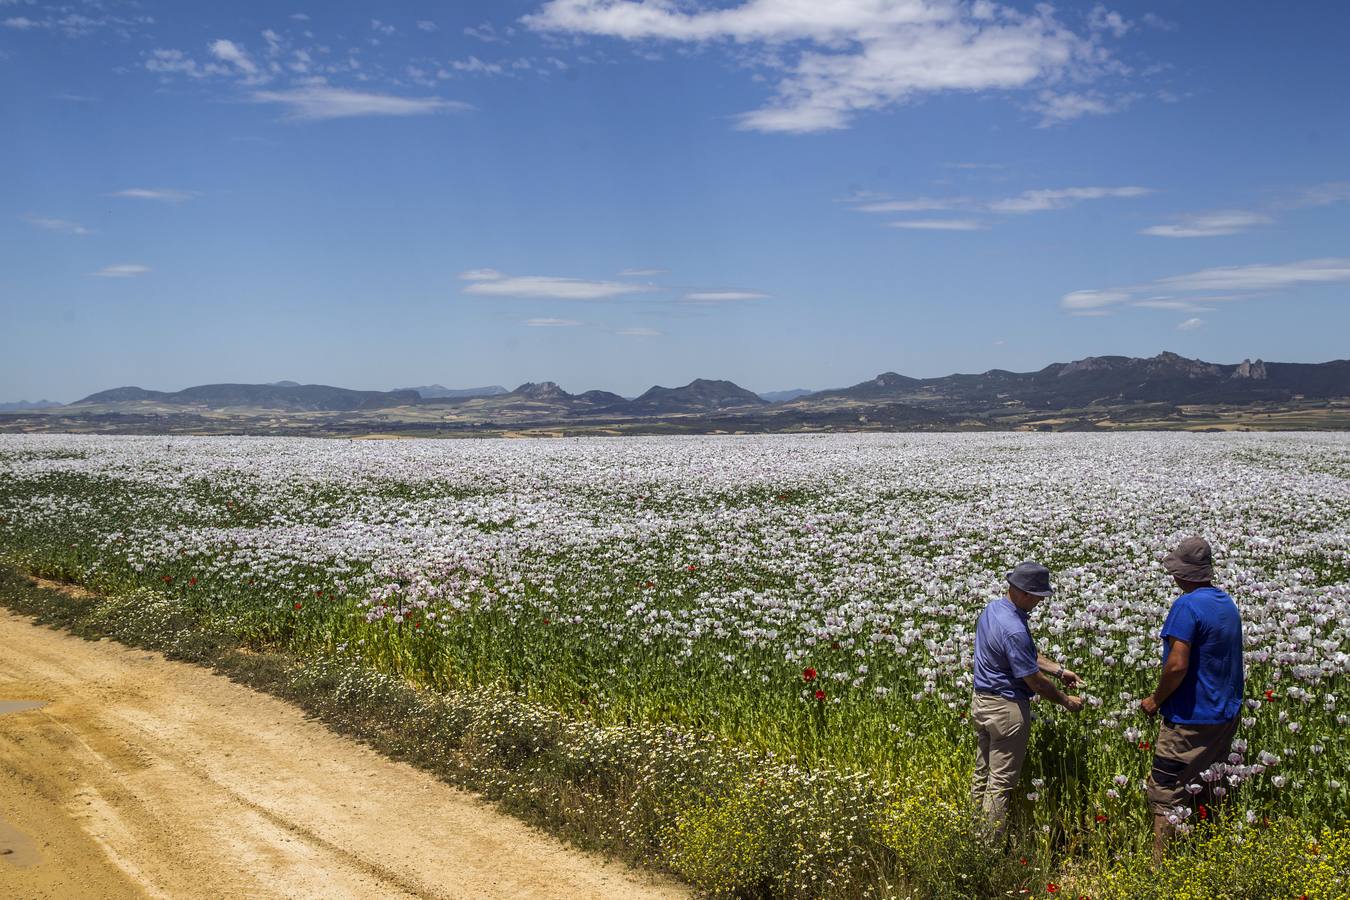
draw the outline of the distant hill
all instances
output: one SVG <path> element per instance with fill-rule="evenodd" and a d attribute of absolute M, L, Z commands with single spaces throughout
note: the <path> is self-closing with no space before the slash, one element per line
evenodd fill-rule
<path fill-rule="evenodd" d="M 438 384 L 400 389 L 416 391 L 423 399 L 455 399 L 493 396 L 508 393 L 507 389 L 499 385 L 472 388 L 456 389 L 450 389 Z"/>
<path fill-rule="evenodd" d="M 650 416 L 655 415 L 713 411 L 736 407 L 749 407 L 764 406 L 768 403 L 758 395 L 729 381 L 719 380 L 696 379 L 687 385 L 676 388 L 654 386 L 634 400 L 627 403 L 627 410 L 630 414 Z"/>
<path fill-rule="evenodd" d="M 76 402 L 73 406 L 89 406 L 149 402 L 173 406 L 203 407 L 209 409 L 238 407 L 301 411 L 350 411 L 383 408 L 415 403 L 421 398 L 413 391 L 395 391 L 391 392 L 359 391 L 321 385 L 237 384 L 214 384 L 191 387 L 177 392 L 152 391 L 133 386 L 117 388 L 93 394 Z"/>
<path fill-rule="evenodd" d="M 60 407 L 64 405 L 58 402 L 46 400 L 41 400 L 37 401 L 24 401 L 0 402 L 0 412 L 10 412 L 36 410 Z"/>
<path fill-rule="evenodd" d="M 786 390 L 763 392 L 759 394 L 760 398 L 769 403 L 777 403 L 791 401 L 814 392 L 806 389 L 790 389 Z"/>
<path fill-rule="evenodd" d="M 994 369 L 978 375 L 955 374 L 938 378 L 915 379 L 889 372 L 849 388 L 814 394 L 798 402 L 833 399 L 873 402 L 887 400 L 959 411 L 1015 403 L 1039 410 L 1138 403 L 1200 404 L 1271 402 L 1350 396 L 1350 359 L 1317 364 L 1268 363 L 1258 360 L 1232 365 L 1214 364 L 1165 352 L 1147 359 L 1116 356 L 1090 357 L 1068 363 L 1054 363 L 1037 372 L 1017 373 Z"/>
<path fill-rule="evenodd" d="M 445 396 L 421 397 L 418 389 L 359 391 L 320 385 L 203 385 L 171 393 L 126 386 L 98 393 L 56 410 L 9 404 L 0 431 L 97 431 L 110 433 L 423 434 L 613 434 L 766 433 L 787 431 L 1032 429 L 1036 430 L 1193 429 L 1350 429 L 1350 359 L 1314 364 L 1251 361 L 1222 365 L 1165 352 L 1149 358 L 1114 356 L 1089 357 L 1021 373 L 995 369 L 980 373 L 918 379 L 889 371 L 850 387 L 808 393 L 789 391 L 760 396 L 726 380 L 697 379 L 681 387 L 655 386 L 632 400 L 602 389 L 572 394 L 553 381 L 527 382 L 508 392 L 497 387 L 451 391 L 438 385 L 423 389 L 445 391 Z"/>

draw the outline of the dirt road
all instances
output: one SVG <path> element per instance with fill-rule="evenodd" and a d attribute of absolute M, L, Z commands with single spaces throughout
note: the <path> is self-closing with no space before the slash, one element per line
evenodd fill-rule
<path fill-rule="evenodd" d="M 681 887 L 641 876 L 617 864 L 577 852 L 418 770 L 391 761 L 304 718 L 298 709 L 194 666 L 107 641 L 92 643 L 30 624 L 26 619 L 0 611 L 0 701 L 45 701 L 45 705 L 0 704 L 0 896 L 8 898 L 237 897 L 639 898 L 684 896 Z"/>

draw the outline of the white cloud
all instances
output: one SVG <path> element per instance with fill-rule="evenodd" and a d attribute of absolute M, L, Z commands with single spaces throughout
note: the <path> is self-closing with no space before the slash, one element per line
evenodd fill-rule
<path fill-rule="evenodd" d="M 682 298 L 683 302 L 706 304 L 712 304 L 751 301 L 767 299 L 770 295 L 761 292 L 728 290 L 726 291 L 707 291 L 687 293 Z"/>
<path fill-rule="evenodd" d="M 1228 210 L 1180 217 L 1177 223 L 1151 226 L 1140 230 L 1141 234 L 1156 236 L 1178 238 L 1210 237 L 1236 234 L 1258 225 L 1270 224 L 1273 220 L 1269 216 L 1259 213 L 1240 210 Z"/>
<path fill-rule="evenodd" d="M 1133 26 L 1118 13 L 1107 9 L 1098 3 L 1090 13 L 1090 27 L 1095 31 L 1102 31 L 1109 32 L 1116 37 L 1123 37 Z"/>
<path fill-rule="evenodd" d="M 668 269 L 652 267 L 646 268 L 633 268 L 625 269 L 618 273 L 621 277 L 654 277 L 664 275 L 669 273 Z"/>
<path fill-rule="evenodd" d="M 1070 312 L 1099 309 L 1126 303 L 1136 307 L 1188 311 L 1212 311 L 1214 307 L 1204 307 L 1199 304 L 1228 301 L 1261 293 L 1288 290 L 1307 284 L 1350 283 L 1350 258 L 1322 258 L 1275 265 L 1254 265 L 1210 268 L 1187 274 L 1160 278 L 1142 285 L 1104 290 L 1086 290 L 1072 292 L 1061 297 L 1061 307 Z M 1200 294 L 1201 296 L 1177 298 L 1174 294 Z M 1142 294 L 1155 296 L 1137 297 Z"/>
<path fill-rule="evenodd" d="M 1296 195 L 1284 204 L 1290 207 L 1321 207 L 1350 201 L 1350 181 L 1341 181 L 1337 182 L 1328 182 L 1312 186 L 1299 191 Z"/>
<path fill-rule="evenodd" d="M 639 337 L 652 337 L 661 336 L 662 332 L 652 328 L 646 327 L 632 327 L 618 330 L 616 334 L 624 336 Z"/>
<path fill-rule="evenodd" d="M 775 96 L 767 105 L 738 117 L 740 126 L 751 130 L 801 133 L 845 128 L 859 112 L 886 108 L 934 92 L 1024 89 L 1067 76 L 1089 79 L 1109 66 L 1110 58 L 1097 32 L 1080 36 L 1060 22 L 1047 4 L 1025 13 L 984 0 L 973 3 L 943 0 L 749 0 L 730 7 L 662 0 L 550 0 L 522 22 L 538 31 L 610 37 L 631 41 L 727 42 L 767 49 L 771 76 L 777 79 Z"/>
<path fill-rule="evenodd" d="M 107 266 L 93 273 L 96 277 L 117 278 L 126 278 L 140 276 L 151 271 L 150 267 L 139 264 L 116 264 Z"/>
<path fill-rule="evenodd" d="M 466 60 L 451 60 L 449 64 L 456 71 L 491 75 L 502 74 L 505 68 L 499 63 L 492 63 L 486 62 L 471 54 Z"/>
<path fill-rule="evenodd" d="M 488 268 L 480 268 L 461 272 L 458 276 L 461 280 L 476 281 L 489 281 L 501 279 L 505 277 L 502 273 L 494 269 Z"/>
<path fill-rule="evenodd" d="M 1114 198 L 1133 198 L 1151 194 L 1153 189 L 1137 186 L 1118 187 L 1080 187 L 1056 189 L 1029 190 L 1016 197 L 992 202 L 988 207 L 991 211 L 1006 213 L 1026 213 L 1067 208 L 1081 201 Z"/>
<path fill-rule="evenodd" d="M 955 231 L 976 231 L 986 229 L 988 226 L 982 222 L 972 219 L 918 219 L 914 220 L 899 220 L 886 223 L 887 227 L 903 229 L 922 230 Z"/>
<path fill-rule="evenodd" d="M 1184 292 L 1231 291 L 1258 292 L 1287 289 L 1304 284 L 1350 282 L 1350 258 L 1324 258 L 1277 265 L 1254 265 L 1210 268 L 1189 274 L 1159 279 L 1153 283 L 1160 288 Z"/>
<path fill-rule="evenodd" d="M 1043 116 L 1038 126 L 1044 128 L 1070 121 L 1089 115 L 1104 115 L 1117 111 L 1130 101 L 1129 97 L 1111 99 L 1097 92 L 1085 93 L 1070 92 L 1060 93 L 1045 89 L 1039 93 L 1035 102 L 1029 107 Z"/>
<path fill-rule="evenodd" d="M 90 1 L 85 5 L 86 11 L 98 13 L 92 16 L 73 11 L 73 6 L 51 4 L 40 10 L 42 18 L 36 19 L 25 16 L 8 17 L 0 21 L 0 26 L 17 31 L 45 30 L 71 38 L 83 37 L 103 29 L 108 29 L 125 38 L 133 36 L 144 26 L 153 24 L 155 20 L 149 15 L 122 16 L 103 13 L 99 9 L 104 5 Z"/>
<path fill-rule="evenodd" d="M 550 299 L 587 301 L 611 299 L 651 291 L 648 286 L 629 283 L 608 281 L 591 281 L 571 278 L 544 276 L 510 276 L 491 269 L 477 269 L 461 273 L 460 278 L 471 283 L 463 289 L 464 293 L 479 296 L 530 299 Z"/>
<path fill-rule="evenodd" d="M 383 22 L 377 19 L 371 19 L 371 27 L 373 31 L 386 36 L 393 35 L 397 29 L 392 25 Z"/>
<path fill-rule="evenodd" d="M 282 104 L 288 108 L 288 118 L 309 121 L 365 116 L 406 116 L 471 110 L 470 104 L 433 97 L 405 97 L 345 89 L 318 84 L 291 89 L 270 91 L 256 91 L 250 96 L 254 102 Z"/>
<path fill-rule="evenodd" d="M 1028 190 L 1015 197 L 987 200 L 959 196 L 943 198 L 923 197 L 908 199 L 877 198 L 871 195 L 860 196 L 848 201 L 857 203 L 855 211 L 870 213 L 945 211 L 983 212 L 1010 215 L 1064 209 L 1089 200 L 1141 197 L 1152 193 L 1152 189 L 1138 186 L 1109 187 L 1091 186 L 1065 188 Z M 953 219 L 924 218 L 887 223 L 892 227 L 943 230 L 978 230 L 988 227 L 984 222 L 968 217 Z"/>
<path fill-rule="evenodd" d="M 487 43 L 501 42 L 502 38 L 497 33 L 493 25 L 489 22 L 485 22 L 475 27 L 467 27 L 463 29 L 463 34 Z"/>
<path fill-rule="evenodd" d="M 865 203 L 854 208 L 857 211 L 871 213 L 913 212 L 918 211 L 943 211 L 952 209 L 969 207 L 974 202 L 967 198 L 956 197 L 950 198 L 931 198 L 924 197 L 906 200 L 884 200 Z"/>
<path fill-rule="evenodd" d="M 216 59 L 233 65 L 248 76 L 255 76 L 259 74 L 259 69 L 242 47 L 227 39 L 217 39 L 210 44 L 208 49 Z"/>
<path fill-rule="evenodd" d="M 1062 307 L 1069 310 L 1084 310 L 1097 309 L 1123 302 L 1129 299 L 1131 295 L 1127 291 L 1115 290 L 1081 290 L 1065 294 L 1061 300 Z"/>
<path fill-rule="evenodd" d="M 158 48 L 150 51 L 149 55 L 144 64 L 146 70 L 163 75 L 178 74 L 198 79 L 215 76 L 227 76 L 233 73 L 232 69 L 220 63 L 200 63 L 189 57 L 182 50 Z"/>
<path fill-rule="evenodd" d="M 1205 323 L 1203 319 L 1197 317 L 1188 319 L 1178 324 L 1177 329 L 1181 331 L 1191 331 L 1201 328 Z"/>
<path fill-rule="evenodd" d="M 1134 307 L 1186 312 L 1215 312 L 1216 307 L 1201 305 L 1192 301 L 1161 298 L 1153 298 L 1131 302 Z"/>
<path fill-rule="evenodd" d="M 199 196 L 198 192 L 161 188 L 157 189 L 139 188 L 129 188 L 114 192 L 108 196 L 123 198 L 150 200 L 169 203 L 181 203 Z"/>
<path fill-rule="evenodd" d="M 45 230 L 67 234 L 83 236 L 92 234 L 93 231 L 77 223 L 57 218 L 43 217 L 31 215 L 24 215 L 23 219 L 35 227 Z"/>
<path fill-rule="evenodd" d="M 302 12 L 298 13 L 294 13 L 289 16 L 293 20 L 300 21 L 302 22 L 310 20 L 310 16 Z"/>
<path fill-rule="evenodd" d="M 428 20 L 418 20 L 415 26 L 421 31 L 430 33 L 435 32 L 439 29 L 435 22 Z"/>
<path fill-rule="evenodd" d="M 582 323 L 576 320 L 559 318 L 533 318 L 525 320 L 524 325 L 531 327 L 571 327 L 580 326 Z"/>

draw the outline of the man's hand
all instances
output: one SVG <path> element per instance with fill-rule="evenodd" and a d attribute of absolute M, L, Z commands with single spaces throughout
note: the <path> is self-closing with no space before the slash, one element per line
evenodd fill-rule
<path fill-rule="evenodd" d="M 1147 715 L 1151 717 L 1157 714 L 1159 710 L 1159 706 L 1152 696 L 1148 696 L 1140 701 L 1140 709 Z"/>
<path fill-rule="evenodd" d="M 1071 712 L 1076 713 L 1080 712 L 1083 708 L 1084 702 L 1081 696 L 1071 695 L 1065 697 L 1063 705 L 1065 709 Z"/>
<path fill-rule="evenodd" d="M 1062 666 L 1059 676 L 1061 681 L 1066 687 L 1071 689 L 1082 683 L 1082 678 L 1076 673 Z"/>

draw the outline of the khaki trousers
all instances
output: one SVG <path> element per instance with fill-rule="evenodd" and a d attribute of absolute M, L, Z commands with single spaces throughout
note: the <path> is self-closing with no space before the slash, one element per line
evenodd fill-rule
<path fill-rule="evenodd" d="M 976 731 L 978 747 L 972 787 L 972 801 L 988 822 L 996 837 L 1002 837 L 1006 827 L 1009 801 L 1019 779 L 1029 742 L 1031 719 L 1029 701 L 1010 699 L 990 694 L 974 693 L 971 719 Z"/>

